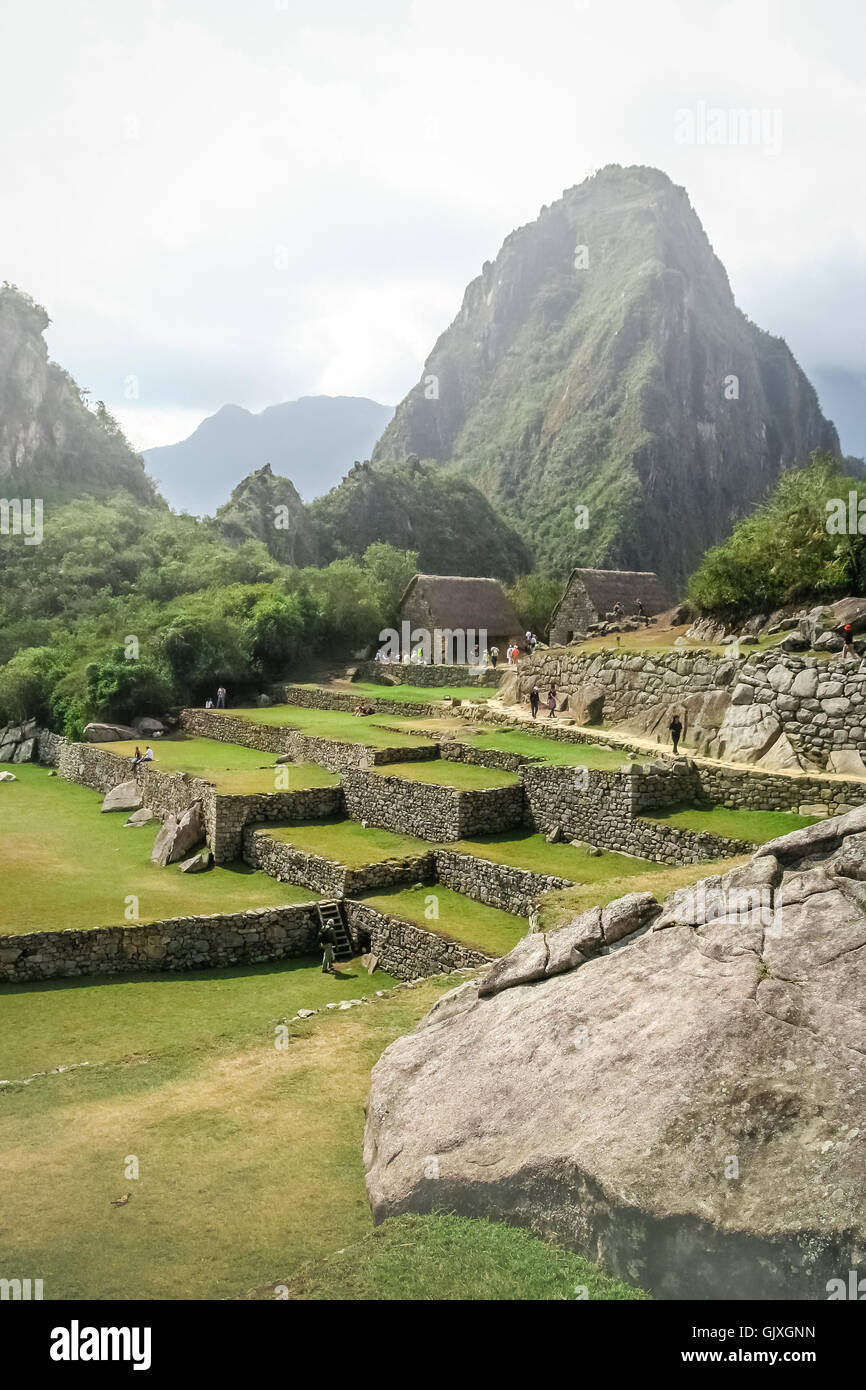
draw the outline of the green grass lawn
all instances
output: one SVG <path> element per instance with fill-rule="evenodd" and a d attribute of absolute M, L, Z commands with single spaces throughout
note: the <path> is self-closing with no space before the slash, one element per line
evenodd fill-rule
<path fill-rule="evenodd" d="M 276 904 L 310 901 L 318 896 L 310 890 L 279 882 L 242 864 L 216 867 L 204 874 L 183 875 L 176 864 L 163 869 L 151 863 L 150 856 L 159 824 L 155 821 L 138 828 L 124 828 L 124 813 L 101 813 L 102 794 L 51 776 L 35 763 L 13 767 L 19 782 L 0 785 L 0 934 L 134 924 L 125 918 L 126 900 L 131 894 L 138 898 L 138 924 L 179 915 L 237 911 Z"/>
<path fill-rule="evenodd" d="M 497 692 L 496 687 L 468 686 L 430 687 L 407 685 L 381 685 L 369 682 L 357 682 L 352 684 L 350 694 L 392 700 L 397 703 L 403 702 L 436 704 L 448 698 L 456 698 L 469 701 L 485 701 L 496 697 Z"/>
<path fill-rule="evenodd" d="M 415 781 L 452 787 L 463 790 L 475 790 L 514 785 L 518 783 L 518 774 L 482 766 L 436 759 L 429 761 L 386 764 L 370 769 L 379 776 L 395 776 Z"/>
<path fill-rule="evenodd" d="M 651 864 L 645 872 L 629 877 L 615 877 L 599 883 L 583 884 L 546 894 L 540 899 L 539 908 L 540 926 L 542 930 L 553 930 L 571 920 L 576 915 L 596 906 L 603 906 L 631 892 L 651 892 L 660 903 L 667 895 L 680 888 L 688 886 L 712 874 L 719 874 L 748 862 L 748 855 L 679 866 L 667 866 Z"/>
<path fill-rule="evenodd" d="M 568 1300 L 586 1296 L 591 1300 L 643 1300 L 650 1296 L 616 1279 L 605 1276 L 585 1259 L 519 1228 L 440 1213 L 423 1216 L 409 1213 L 386 1221 L 358 1243 L 304 1269 L 286 1282 L 292 1300 L 389 1300 L 501 1301 Z"/>
<path fill-rule="evenodd" d="M 645 873 L 656 866 L 649 861 L 609 851 L 593 857 L 587 850 L 564 843 L 549 844 L 544 835 L 523 829 L 450 843 L 445 848 L 539 873 L 559 876 L 580 883 L 597 883 L 612 878 L 620 879 Z"/>
<path fill-rule="evenodd" d="M 378 747 L 409 747 L 430 744 L 428 739 L 384 729 L 377 723 L 375 716 L 358 717 L 347 711 L 310 709 L 289 705 L 276 705 L 265 708 L 246 708 L 212 711 L 216 714 L 239 717 L 251 722 L 271 726 L 291 727 L 311 736 L 327 738 L 337 741 L 363 744 Z"/>
<path fill-rule="evenodd" d="M 153 766 L 168 773 L 185 772 L 212 782 L 222 794 L 245 794 L 304 789 L 337 785 L 340 779 L 334 774 L 314 764 L 290 764 L 275 766 L 272 756 L 258 750 L 213 739 L 177 736 L 169 739 L 153 740 L 150 745 L 154 753 Z M 145 740 L 103 743 L 101 747 L 126 759 L 131 759 L 137 745 L 143 752 Z M 270 756 L 271 762 L 266 766 L 262 766 Z"/>
<path fill-rule="evenodd" d="M 556 1247 L 505 1228 L 423 1217 L 373 1252 L 366 1241 L 376 1242 L 365 1192 L 361 1148 L 370 1069 L 388 1044 L 411 1028 L 458 979 L 430 981 L 344 1012 L 327 1011 L 289 1025 L 289 1047 L 278 1049 L 276 1028 L 300 1009 L 367 995 L 389 983 L 387 975 L 366 976 L 357 963 L 346 965 L 347 978 L 323 976 L 317 962 L 289 962 L 221 971 L 0 987 L 0 1078 L 19 1081 L 0 1089 L 0 1169 L 3 1173 L 2 1248 L 9 1269 L 39 1271 L 46 1299 L 192 1299 L 275 1298 L 275 1284 L 285 1281 L 302 1299 L 323 1297 L 328 1286 L 361 1297 L 399 1296 L 398 1265 L 405 1265 L 404 1297 L 447 1298 L 477 1278 L 477 1297 L 572 1298 L 579 1283 L 597 1298 L 633 1297 L 625 1287 Z M 30 1079 L 34 1073 L 85 1061 L 93 1065 Z M 138 1159 L 138 1179 L 125 1176 L 131 1155 Z M 110 1203 L 128 1192 L 132 1196 L 122 1209 Z"/>
<path fill-rule="evenodd" d="M 412 837 L 395 834 L 387 830 L 363 826 L 356 821 L 332 819 L 306 822 L 267 828 L 267 833 L 274 838 L 303 850 L 350 867 L 359 867 L 366 864 L 421 855 L 432 850 L 430 842 Z"/>
<path fill-rule="evenodd" d="M 478 749 L 488 749 L 542 758 L 546 762 L 556 765 L 579 766 L 602 770 L 617 770 L 626 765 L 629 760 L 623 751 L 600 745 L 573 743 L 520 731 L 500 731 L 465 737 L 461 735 L 461 740 Z"/>
<path fill-rule="evenodd" d="M 413 888 L 395 888 L 365 897 L 366 902 L 384 912 L 403 918 L 468 946 L 497 956 L 506 954 L 528 930 L 527 919 L 476 902 L 441 885 Z"/>
<path fill-rule="evenodd" d="M 758 844 L 815 823 L 820 818 L 785 812 L 741 810 L 730 809 L 723 806 L 715 806 L 707 810 L 691 809 L 662 813 L 647 814 L 644 818 L 692 831 L 705 832 Z"/>

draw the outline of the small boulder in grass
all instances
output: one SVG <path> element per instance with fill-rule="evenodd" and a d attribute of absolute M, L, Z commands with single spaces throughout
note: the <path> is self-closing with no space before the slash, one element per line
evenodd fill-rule
<path fill-rule="evenodd" d="M 213 854 L 208 848 L 182 862 L 180 865 L 181 872 L 188 873 L 198 873 L 207 871 L 213 867 Z"/>

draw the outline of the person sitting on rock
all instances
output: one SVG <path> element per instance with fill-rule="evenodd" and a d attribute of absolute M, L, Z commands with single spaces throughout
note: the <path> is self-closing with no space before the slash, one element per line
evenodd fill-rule
<path fill-rule="evenodd" d="M 136 770 L 142 759 L 141 751 L 138 745 L 136 745 L 135 752 L 131 760 L 132 766 L 134 770 Z"/>

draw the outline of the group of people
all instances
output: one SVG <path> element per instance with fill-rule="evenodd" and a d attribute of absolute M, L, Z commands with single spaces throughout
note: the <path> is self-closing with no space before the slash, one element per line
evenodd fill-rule
<path fill-rule="evenodd" d="M 216 706 L 209 696 L 205 703 L 205 709 L 221 708 L 225 708 L 226 698 L 226 691 L 224 687 L 220 686 L 217 691 L 216 700 Z"/>
<path fill-rule="evenodd" d="M 558 697 L 555 684 L 551 681 L 548 693 L 545 700 L 545 704 L 548 710 L 548 718 L 553 719 L 555 716 Z M 533 685 L 529 695 L 529 702 L 532 719 L 536 719 L 542 701 L 538 685 Z"/>
<path fill-rule="evenodd" d="M 511 639 L 506 650 L 506 660 L 509 665 L 515 664 L 520 660 L 521 648 L 516 639 Z M 528 629 L 525 634 L 524 643 L 522 650 L 526 655 L 532 655 L 538 644 L 538 637 Z M 491 664 L 495 669 L 498 663 L 500 653 L 498 647 L 492 646 L 487 654 Z"/>
<path fill-rule="evenodd" d="M 135 752 L 131 760 L 132 769 L 135 773 L 143 762 L 149 762 L 154 760 L 154 755 L 151 747 L 146 745 L 144 753 L 142 754 L 138 745 L 136 745 Z"/>

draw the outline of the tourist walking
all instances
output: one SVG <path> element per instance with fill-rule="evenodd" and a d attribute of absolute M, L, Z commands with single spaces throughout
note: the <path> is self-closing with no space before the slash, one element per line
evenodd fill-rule
<path fill-rule="evenodd" d="M 851 623 L 846 623 L 842 630 L 842 635 L 844 644 L 841 655 L 841 660 L 846 661 L 850 655 L 853 659 L 855 655 L 853 644 L 853 629 Z"/>
<path fill-rule="evenodd" d="M 547 705 L 549 712 L 549 718 L 553 719 L 555 715 L 557 699 L 555 684 L 551 683 L 547 698 Z"/>
<path fill-rule="evenodd" d="M 678 754 L 678 744 L 682 734 L 683 726 L 678 714 L 675 714 L 669 726 L 669 729 L 671 734 L 674 754 Z"/>
<path fill-rule="evenodd" d="M 493 645 L 489 650 L 489 654 L 492 667 L 495 669 L 499 658 L 499 648 Z"/>
<path fill-rule="evenodd" d="M 226 691 L 224 687 L 220 686 L 217 691 L 217 699 L 216 708 L 225 708 L 226 700 Z"/>
<path fill-rule="evenodd" d="M 643 621 L 645 626 L 649 626 L 649 619 L 645 611 L 642 601 L 637 598 L 636 603 L 637 616 Z"/>
<path fill-rule="evenodd" d="M 336 937 L 334 918 L 328 918 L 319 931 L 318 943 L 323 952 L 322 961 L 322 973 L 335 973 L 334 968 Z"/>
<path fill-rule="evenodd" d="M 537 717 L 540 701 L 540 693 L 537 685 L 534 685 L 530 693 L 529 700 L 531 712 L 531 716 L 534 721 Z"/>

